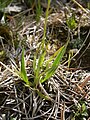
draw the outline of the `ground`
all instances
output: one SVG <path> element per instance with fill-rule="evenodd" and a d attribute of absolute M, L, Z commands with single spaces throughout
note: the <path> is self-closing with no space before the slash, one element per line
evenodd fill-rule
<path fill-rule="evenodd" d="M 85 120 L 89 120 L 90 118 L 90 58 L 90 13 L 89 6 L 80 2 L 82 6 L 70 1 L 67 3 L 63 3 L 59 2 L 51 4 L 48 14 L 47 19 L 45 14 L 48 7 L 47 2 L 42 1 L 40 5 L 42 9 L 39 9 L 38 4 L 40 3 L 30 3 L 30 6 L 27 6 L 27 2 L 15 1 L 10 5 L 16 5 L 22 11 L 16 12 L 18 11 L 5 12 L 5 20 L 3 24 L 1 20 L 0 29 L 0 120 L 8 119 L 13 120 Z M 62 58 L 55 72 L 49 79 L 42 83 L 34 84 L 35 77 L 34 62 L 34 58 L 36 54 L 36 63 L 40 60 L 40 56 L 45 54 L 45 61 L 43 60 L 42 66 L 37 68 L 39 75 L 41 74 L 42 79 L 45 78 L 48 69 L 44 72 L 47 66 L 50 68 L 54 61 L 56 56 L 58 55 L 56 51 L 61 50 L 62 46 L 66 45 L 67 41 L 69 41 L 68 45 Z M 46 61 L 50 61 L 49 57 L 53 60 L 49 64 L 45 65 Z M 25 58 L 25 66 L 21 64 Z M 21 71 L 25 76 L 19 76 Z M 22 57 L 23 51 L 22 53 L 24 47 L 24 57 Z M 30 84 L 28 86 L 28 82 L 23 80 L 28 80 Z M 45 19 L 46 21 L 46 32 L 45 29 Z M 44 40 L 44 50 L 43 47 L 43 38 Z M 55 66 L 50 73 L 54 70 Z"/>

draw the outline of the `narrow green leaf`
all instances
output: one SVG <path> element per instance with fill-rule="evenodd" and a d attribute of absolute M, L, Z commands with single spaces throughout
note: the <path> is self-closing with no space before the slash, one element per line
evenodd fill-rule
<path fill-rule="evenodd" d="M 47 22 L 49 11 L 51 0 L 48 0 L 48 4 L 47 7 L 45 20 L 44 29 L 43 40 L 45 40 L 46 36 L 46 34 Z"/>
<path fill-rule="evenodd" d="M 62 48 L 60 48 L 46 61 L 46 66 L 48 66 L 50 62 L 54 60 L 55 58 L 60 52 Z"/>
<path fill-rule="evenodd" d="M 24 54 L 24 50 L 23 48 L 22 52 L 21 65 L 21 76 L 24 82 L 28 85 L 29 85 L 29 83 L 26 71 L 25 66 Z"/>
<path fill-rule="evenodd" d="M 69 51 L 68 63 L 68 69 L 70 67 L 71 59 L 72 56 L 73 58 L 73 51 L 71 51 L 73 50 Z"/>
<path fill-rule="evenodd" d="M 55 72 L 57 68 L 60 63 L 60 62 L 63 57 L 66 50 L 66 48 L 67 44 L 63 46 L 59 49 L 59 52 L 56 57 L 51 67 L 51 68 L 48 69 L 45 74 L 46 74 L 44 79 L 41 79 L 40 82 L 42 83 L 49 79 Z"/>
<path fill-rule="evenodd" d="M 36 6 L 36 19 L 38 23 L 40 19 L 40 17 L 42 13 L 41 3 L 40 0 L 38 0 L 38 2 Z"/>
<path fill-rule="evenodd" d="M 45 58 L 46 52 L 47 51 L 43 50 L 39 58 L 37 67 L 36 74 L 34 82 L 36 85 L 39 83 L 39 75 L 42 69 L 44 60 Z"/>
<path fill-rule="evenodd" d="M 86 110 L 86 106 L 84 102 L 81 107 L 82 107 L 82 112 L 85 112 Z"/>
<path fill-rule="evenodd" d="M 46 50 L 42 51 L 41 55 L 40 55 L 38 63 L 38 68 L 42 67 L 43 65 L 43 63 L 45 59 L 46 51 L 44 51 Z"/>
<path fill-rule="evenodd" d="M 60 51 L 59 52 L 59 53 L 54 61 L 52 65 L 52 67 L 58 67 L 59 64 L 63 57 L 66 50 L 66 46 L 62 46 Z"/>

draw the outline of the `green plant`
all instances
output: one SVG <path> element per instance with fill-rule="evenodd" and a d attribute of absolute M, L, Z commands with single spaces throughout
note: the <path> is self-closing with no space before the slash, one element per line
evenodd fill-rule
<path fill-rule="evenodd" d="M 33 90 L 37 92 L 39 96 L 48 100 L 52 100 L 49 96 L 45 89 L 43 87 L 42 83 L 46 82 L 53 74 L 54 76 L 54 74 L 60 63 L 60 62 L 62 59 L 66 50 L 66 48 L 68 44 L 69 41 L 63 46 L 56 51 L 53 56 L 52 56 L 48 59 L 46 59 L 46 57 L 47 51 L 46 53 L 47 45 L 45 43 L 46 34 L 47 20 L 50 3 L 50 0 L 48 0 L 48 5 L 46 13 L 45 23 L 44 28 L 44 33 L 41 44 L 40 45 L 36 51 L 35 55 L 34 56 L 33 65 L 33 69 L 34 75 L 32 75 L 33 79 L 32 81 L 29 80 L 27 76 L 25 64 L 24 55 L 24 49 L 22 49 L 21 65 L 20 70 L 19 70 L 15 67 L 14 71 L 13 71 L 10 69 L 8 69 L 1 61 L 0 63 L 5 66 L 8 70 L 12 72 L 19 77 L 25 82 L 26 86 L 30 87 Z"/>
<path fill-rule="evenodd" d="M 54 75 L 55 72 L 57 68 L 60 63 L 60 62 L 63 57 L 66 50 L 67 44 L 66 44 L 60 48 L 60 49 L 55 52 L 53 56 L 51 56 L 47 61 L 46 58 L 46 51 L 45 44 L 42 42 L 41 46 L 40 44 L 38 51 L 37 49 L 35 56 L 34 54 L 33 67 L 34 74 L 33 79 L 35 80 L 31 82 L 29 79 L 28 81 L 28 79 L 25 66 L 24 54 L 24 50 L 23 48 L 22 53 L 21 66 L 20 71 L 16 70 L 15 70 L 16 72 L 23 81 L 25 82 L 26 86 L 31 87 L 42 97 L 46 99 L 50 99 L 49 95 L 48 94 L 44 89 L 42 85 L 42 83 L 43 83 L 49 79 L 52 75 Z M 38 54 L 39 53 L 41 54 Z"/>
<path fill-rule="evenodd" d="M 36 21 L 39 22 L 40 19 L 40 17 L 42 13 L 41 0 L 24 0 L 25 4 L 30 8 L 32 9 L 32 11 L 34 10 L 36 14 Z M 35 10 L 34 9 L 35 9 Z"/>
<path fill-rule="evenodd" d="M 29 7 L 33 8 L 35 4 L 36 1 L 34 0 L 24 0 L 25 4 Z"/>
<path fill-rule="evenodd" d="M 88 116 L 87 109 L 86 109 L 86 105 L 85 102 L 81 102 L 77 104 L 77 106 L 76 105 L 74 109 L 75 109 L 75 112 L 73 118 L 71 120 L 86 120 Z M 75 108 L 76 108 L 76 109 Z"/>
<path fill-rule="evenodd" d="M 38 0 L 38 2 L 36 6 L 36 21 L 39 22 L 40 18 L 40 17 L 42 13 L 41 3 L 40 0 Z"/>
<path fill-rule="evenodd" d="M 23 48 L 22 53 L 21 64 L 21 68 L 19 74 L 22 79 L 26 84 L 26 85 L 30 85 L 30 83 L 28 79 L 26 71 L 25 66 L 24 54 L 24 50 Z"/>
<path fill-rule="evenodd" d="M 33 84 L 36 89 L 38 89 L 38 93 L 40 96 L 45 98 L 50 99 L 49 95 L 47 93 L 44 88 L 43 89 L 42 83 L 46 82 L 52 75 L 54 75 L 55 72 L 59 65 L 61 60 L 63 57 L 66 50 L 66 48 L 68 44 L 68 42 L 58 50 L 54 53 L 55 54 L 48 59 L 47 61 L 46 56 L 47 52 L 46 54 L 47 45 L 45 43 L 46 36 L 47 20 L 49 12 L 50 0 L 48 0 L 48 6 L 46 11 L 46 15 L 44 29 L 44 34 L 42 40 L 42 41 L 36 52 L 34 56 L 33 64 L 34 78 L 34 84 Z M 39 90 L 40 87 L 41 90 Z M 41 92 L 42 91 L 44 92 Z"/>
<path fill-rule="evenodd" d="M 75 20 L 75 15 L 73 13 L 72 16 L 68 18 L 66 22 L 68 26 L 71 30 L 75 29 L 77 27 L 76 18 Z"/>

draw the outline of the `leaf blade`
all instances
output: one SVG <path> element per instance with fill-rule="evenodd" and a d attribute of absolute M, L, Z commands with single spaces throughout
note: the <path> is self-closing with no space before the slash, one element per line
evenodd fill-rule
<path fill-rule="evenodd" d="M 21 76 L 24 82 L 28 85 L 29 85 L 29 83 L 26 71 L 25 66 L 24 53 L 24 47 L 22 51 L 21 64 L 21 72 L 20 70 Z"/>
<path fill-rule="evenodd" d="M 57 51 L 59 51 L 52 65 L 46 72 L 45 78 L 40 80 L 41 83 L 45 82 L 45 81 L 51 77 L 55 72 L 57 68 L 60 63 L 60 62 L 64 55 L 66 50 L 67 44 L 63 46 Z"/>

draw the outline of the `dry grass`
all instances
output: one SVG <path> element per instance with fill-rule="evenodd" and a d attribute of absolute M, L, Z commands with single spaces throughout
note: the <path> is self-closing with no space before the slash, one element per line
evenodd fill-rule
<path fill-rule="evenodd" d="M 5 64 L 7 64 L 7 69 L 0 61 L 0 117 L 2 120 L 8 118 L 14 118 L 18 120 L 67 120 L 71 120 L 74 115 L 76 109 L 74 109 L 81 101 L 85 102 L 88 115 L 90 111 L 90 72 L 88 68 L 90 66 L 86 67 L 79 66 L 80 64 L 76 67 L 72 68 L 67 68 L 67 64 L 65 64 L 66 59 L 67 61 L 67 57 L 68 51 L 62 63 L 58 68 L 55 74 L 48 81 L 43 84 L 43 86 L 49 95 L 52 99 L 52 101 L 48 101 L 42 98 L 40 98 L 33 88 L 29 88 L 25 86 L 24 82 L 9 70 L 8 68 L 14 69 L 14 67 L 20 68 L 21 54 L 22 46 L 25 46 L 25 59 L 27 74 L 30 81 L 32 80 L 33 70 L 32 63 L 34 54 L 41 41 L 42 35 L 43 37 L 44 25 L 45 20 L 42 16 L 39 23 L 37 24 L 34 18 L 34 14 L 32 15 L 22 17 L 21 13 L 22 21 L 18 21 L 18 26 L 17 23 L 17 19 L 15 19 L 20 17 L 18 14 L 15 18 L 14 16 L 14 21 L 15 28 L 13 28 L 14 33 L 18 33 L 17 38 L 14 34 L 16 40 L 18 41 L 18 45 L 15 49 L 14 45 L 8 53 L 7 53 L 9 57 L 8 61 L 4 61 Z M 53 13 L 48 16 L 47 31 L 46 36 L 48 44 L 47 54 L 47 58 L 51 55 L 60 47 L 66 42 L 67 38 L 68 35 L 71 39 L 71 41 L 73 41 L 75 36 L 80 37 L 80 28 L 83 27 L 83 28 L 89 26 L 90 28 L 90 16 L 88 13 L 84 13 L 81 9 L 77 10 L 77 8 L 72 9 L 69 13 L 69 8 L 63 7 L 63 9 Z M 65 12 L 67 12 L 67 16 L 70 16 L 71 11 L 75 12 L 77 19 L 77 21 L 78 25 L 76 29 L 72 31 L 69 31 L 69 29 L 66 24 L 66 16 Z M 83 44 L 85 39 L 87 42 L 90 37 L 88 30 L 87 30 L 83 42 Z M 89 120 L 90 118 L 90 114 L 88 117 L 85 117 Z M 82 46 L 81 46 L 78 51 L 80 52 Z M 13 23 L 10 22 L 11 27 Z M 79 16 L 78 18 L 78 14 L 82 14 Z M 89 45 L 87 49 L 89 49 L 90 45 Z M 87 43 L 90 44 L 90 41 Z M 68 30 L 70 33 L 68 34 Z M 83 17 L 86 16 L 85 18 Z M 78 54 L 77 52 L 76 55 Z"/>

